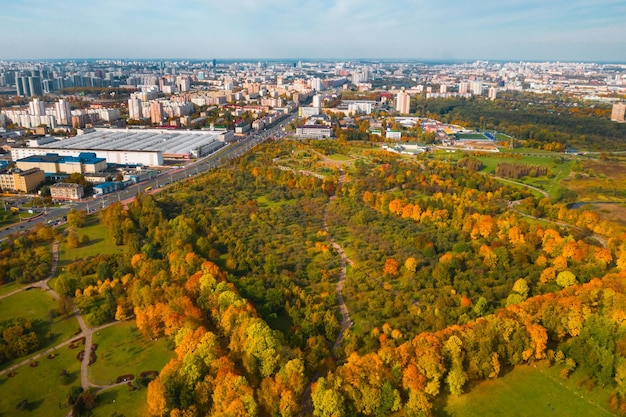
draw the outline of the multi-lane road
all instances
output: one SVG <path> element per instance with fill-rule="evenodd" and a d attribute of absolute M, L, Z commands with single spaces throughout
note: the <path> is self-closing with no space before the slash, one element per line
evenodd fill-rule
<path fill-rule="evenodd" d="M 258 144 L 281 133 L 283 128 L 295 118 L 295 114 L 291 114 L 276 125 L 254 133 L 236 142 L 227 145 L 211 155 L 197 160 L 184 166 L 161 172 L 158 176 L 150 180 L 139 183 L 118 191 L 94 198 L 88 198 L 57 207 L 50 207 L 44 210 L 39 209 L 39 215 L 33 214 L 33 217 L 3 228 L 0 232 L 0 241 L 12 233 L 17 233 L 33 227 L 38 224 L 62 219 L 72 208 L 92 213 L 105 207 L 114 202 L 119 202 L 133 199 L 138 193 L 147 191 L 158 192 L 159 188 L 174 182 L 198 175 L 209 170 L 214 169 L 243 154 Z"/>

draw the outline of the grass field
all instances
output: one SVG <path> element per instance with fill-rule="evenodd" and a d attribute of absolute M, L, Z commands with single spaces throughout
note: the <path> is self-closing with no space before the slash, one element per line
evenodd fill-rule
<path fill-rule="evenodd" d="M 351 161 L 352 159 L 351 157 L 346 155 L 336 153 L 328 156 L 329 159 L 337 161 Z"/>
<path fill-rule="evenodd" d="M 562 380 L 559 376 L 560 367 L 549 368 L 542 364 L 536 366 L 520 366 L 504 376 L 495 380 L 483 382 L 476 386 L 468 393 L 457 397 L 449 396 L 436 405 L 435 417 L 467 417 L 472 416 L 491 417 L 510 416 L 527 417 L 543 416 L 576 417 L 580 416 L 591 417 L 614 416 L 607 407 L 608 389 L 596 388 L 589 392 L 585 388 L 577 387 L 577 381 L 581 376 L 575 373 L 567 380 Z"/>
<path fill-rule="evenodd" d="M 33 289 L 31 290 L 23 291 L 6 298 L 0 299 L 0 321 L 17 317 L 21 317 L 29 319 L 39 319 L 46 320 L 48 312 L 57 307 L 57 302 L 46 292 L 40 289 Z"/>
<path fill-rule="evenodd" d="M 64 407 L 71 386 L 80 385 L 80 363 L 76 358 L 77 351 L 64 347 L 57 351 L 57 356 L 52 359 L 42 358 L 38 360 L 39 366 L 33 367 L 26 365 L 18 368 L 15 376 L 10 378 L 6 375 L 0 376 L 0 416 L 4 417 L 13 416 L 45 417 L 66 416 L 70 407 Z M 70 383 L 66 385 L 61 384 L 60 372 L 65 369 L 71 374 Z M 24 399 L 28 401 L 30 410 L 17 410 L 16 405 Z"/>
<path fill-rule="evenodd" d="M 129 321 L 103 329 L 93 336 L 94 343 L 98 344 L 96 361 L 89 369 L 90 380 L 94 383 L 104 385 L 115 381 L 118 376 L 126 374 L 132 374 L 137 376 L 144 371 L 159 371 L 169 360 L 173 354 L 166 346 L 166 342 L 164 338 L 154 341 L 143 336 L 137 329 L 133 321 Z"/>
<path fill-rule="evenodd" d="M 472 139 L 477 140 L 475 139 L 482 140 L 488 140 L 488 138 L 481 133 L 458 133 L 456 134 L 455 135 L 457 139 L 457 140 L 461 140 L 466 139 L 464 140 Z"/>
<path fill-rule="evenodd" d="M 88 257 L 101 254 L 111 254 L 120 251 L 120 247 L 114 245 L 110 238 L 109 231 L 102 225 L 94 215 L 88 217 L 85 226 L 76 230 L 80 239 L 85 235 L 89 236 L 90 242 L 86 245 L 82 245 L 77 248 L 69 249 L 64 240 L 59 247 L 59 266 L 61 267 L 70 263 L 76 259 Z"/>
<path fill-rule="evenodd" d="M 6 226 L 8 226 L 19 221 L 19 217 L 18 214 L 14 213 L 11 211 L 5 210 L 1 210 L 0 213 L 0 228 L 2 228 Z"/>
<path fill-rule="evenodd" d="M 495 172 L 498 164 L 503 163 L 523 164 L 543 166 L 549 168 L 553 177 L 542 176 L 538 177 L 525 177 L 515 181 L 536 187 L 547 192 L 551 198 L 556 198 L 561 187 L 561 181 L 571 173 L 572 161 L 567 159 L 559 164 L 555 164 L 555 156 L 563 156 L 555 153 L 549 153 L 535 153 L 524 156 L 521 160 L 515 157 L 507 158 L 491 156 L 480 156 L 479 158 L 485 166 L 481 171 L 487 173 Z"/>
<path fill-rule="evenodd" d="M 15 282 L 9 282 L 9 283 L 1 285 L 0 286 L 0 296 L 10 293 L 24 286 Z"/>
<path fill-rule="evenodd" d="M 265 196 L 261 196 L 257 198 L 257 202 L 258 202 L 260 206 L 271 208 L 278 207 L 287 204 L 293 205 L 297 201 L 294 199 L 287 200 L 271 201 Z"/>
<path fill-rule="evenodd" d="M 582 162 L 583 172 L 575 172 L 568 176 L 566 180 L 568 187 L 575 191 L 578 195 L 580 201 L 606 202 L 607 201 L 626 201 L 626 162 L 618 161 L 597 161 L 586 161 Z"/>
<path fill-rule="evenodd" d="M 142 417 L 148 415 L 146 409 L 147 389 L 143 389 L 132 391 L 126 386 L 119 386 L 105 391 L 97 395 L 98 403 L 93 412 L 93 417 L 109 417 L 114 413 L 122 414 L 126 417 Z"/>
<path fill-rule="evenodd" d="M 43 345 L 39 350 L 26 357 L 31 356 L 41 351 L 56 345 L 72 337 L 79 328 L 78 322 L 73 316 L 69 317 L 61 316 L 51 319 L 48 314 L 52 310 L 57 309 L 57 303 L 48 293 L 40 289 L 27 290 L 0 300 L 0 321 L 21 317 L 33 320 L 38 319 L 43 321 L 42 326 L 36 330 L 44 340 Z M 4 369 L 16 363 L 22 362 L 25 358 L 18 358 L 10 362 L 4 363 L 1 368 Z"/>

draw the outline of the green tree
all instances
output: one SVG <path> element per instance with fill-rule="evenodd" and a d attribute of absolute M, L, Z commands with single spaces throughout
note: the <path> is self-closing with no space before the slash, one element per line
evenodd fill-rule
<path fill-rule="evenodd" d="M 568 287 L 577 283 L 577 278 L 571 271 L 567 270 L 561 272 L 557 275 L 556 280 L 557 284 L 563 288 Z"/>

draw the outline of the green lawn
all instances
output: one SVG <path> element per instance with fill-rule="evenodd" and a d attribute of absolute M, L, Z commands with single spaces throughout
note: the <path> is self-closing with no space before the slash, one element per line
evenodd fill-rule
<path fill-rule="evenodd" d="M 495 171 L 498 164 L 505 163 L 533 165 L 545 166 L 554 171 L 553 164 L 554 166 L 554 158 L 550 155 L 546 154 L 546 156 L 533 155 L 531 156 L 525 156 L 521 159 L 513 157 L 493 156 L 479 156 L 478 158 L 482 161 L 485 166 L 482 171 L 487 172 Z"/>
<path fill-rule="evenodd" d="M 2 321 L 17 317 L 22 317 L 28 319 L 39 319 L 46 320 L 48 312 L 57 307 L 57 302 L 53 299 L 51 295 L 40 289 L 36 288 L 31 290 L 23 291 L 6 298 L 0 299 L 0 321 Z"/>
<path fill-rule="evenodd" d="M 24 286 L 15 282 L 9 282 L 0 286 L 0 296 L 6 294 L 10 293 Z"/>
<path fill-rule="evenodd" d="M 155 341 L 145 337 L 137 330 L 134 322 L 128 321 L 101 330 L 93 335 L 93 342 L 98 344 L 96 361 L 89 369 L 90 380 L 96 384 L 108 384 L 115 381 L 118 376 L 126 374 L 132 374 L 137 376 L 144 371 L 160 371 L 173 355 L 173 351 L 167 349 L 165 337 Z"/>
<path fill-rule="evenodd" d="M 0 376 L 0 416 L 59 417 L 67 415 L 70 407 L 65 407 L 67 396 L 71 386 L 80 386 L 80 363 L 76 358 L 78 351 L 64 347 L 57 351 L 57 356 L 52 359 L 42 358 L 38 360 L 39 366 L 33 367 L 26 365 L 18 368 L 15 376 L 10 378 L 6 375 Z M 15 406 L 24 399 L 28 400 L 31 410 L 18 411 Z M 63 386 L 59 373 L 64 369 L 70 373 L 69 383 Z"/>
<path fill-rule="evenodd" d="M 147 389 L 145 388 L 138 390 L 132 391 L 126 385 L 109 389 L 97 395 L 98 403 L 93 412 L 93 417 L 109 417 L 115 412 L 122 414 L 126 417 L 142 417 L 147 415 L 146 405 L 147 397 Z"/>
<path fill-rule="evenodd" d="M 348 161 L 354 159 L 349 156 L 341 154 L 336 153 L 334 154 L 328 155 L 328 158 L 332 160 L 341 161 Z"/>
<path fill-rule="evenodd" d="M 14 213 L 11 211 L 0 210 L 0 228 L 3 228 L 19 221 L 19 217 L 17 213 Z"/>
<path fill-rule="evenodd" d="M 40 352 L 56 345 L 74 336 L 79 327 L 77 320 L 73 316 L 69 317 L 61 316 L 51 319 L 48 313 L 57 308 L 57 302 L 52 298 L 50 294 L 40 289 L 31 289 L 33 290 L 24 291 L 0 300 L 0 321 L 21 317 L 32 320 L 37 319 L 42 320 L 41 327 L 37 327 L 37 331 L 43 340 L 43 344 L 39 350 L 25 357 L 16 359 L 10 362 L 2 364 L 0 370 L 8 367 Z"/>
<path fill-rule="evenodd" d="M 483 382 L 476 386 L 468 393 L 457 397 L 449 396 L 436 405 L 434 415 L 440 417 L 460 417 L 479 416 L 483 417 L 518 416 L 544 416 L 575 417 L 579 416 L 592 417 L 613 416 L 607 406 L 607 400 L 610 390 L 597 388 L 589 392 L 584 388 L 578 387 L 577 382 L 581 376 L 575 373 L 567 380 L 562 380 L 559 376 L 560 367 L 547 368 L 543 363 L 536 366 L 520 366 L 504 376 L 495 380 Z"/>
<path fill-rule="evenodd" d="M 268 196 L 261 196 L 257 198 L 257 202 L 258 202 L 260 206 L 271 208 L 278 207 L 287 204 L 292 205 L 296 203 L 296 199 L 283 200 L 275 201 L 271 201 L 266 197 Z"/>
<path fill-rule="evenodd" d="M 76 230 L 80 239 L 85 235 L 89 236 L 90 242 L 77 248 L 69 249 L 65 240 L 59 245 L 59 266 L 67 265 L 76 259 L 85 258 L 101 254 L 110 254 L 119 252 L 122 248 L 113 244 L 110 237 L 108 229 L 102 225 L 94 215 L 88 217 L 85 227 L 83 227 Z"/>

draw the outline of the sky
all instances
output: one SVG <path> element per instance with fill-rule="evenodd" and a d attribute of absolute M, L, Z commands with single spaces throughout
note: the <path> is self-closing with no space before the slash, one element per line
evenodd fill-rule
<path fill-rule="evenodd" d="M 626 62 L 626 0 L 268 0 L 0 0 L 0 59 L 56 59 L 67 58 L 172 59 L 279 59 L 283 58 L 463 60 L 592 61 Z"/>

